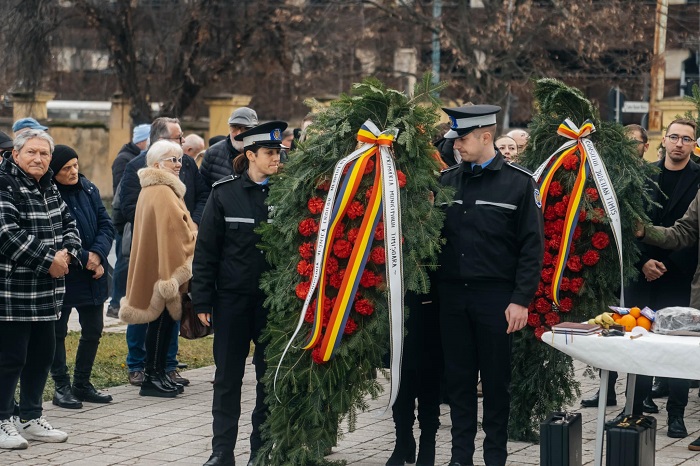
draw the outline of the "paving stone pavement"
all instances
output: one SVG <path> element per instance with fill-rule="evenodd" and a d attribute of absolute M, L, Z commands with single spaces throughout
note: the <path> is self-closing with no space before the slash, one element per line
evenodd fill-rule
<path fill-rule="evenodd" d="M 167 464 L 202 465 L 210 455 L 212 379 L 213 366 L 182 372 L 192 381 L 183 394 L 173 399 L 146 398 L 138 396 L 138 388 L 124 385 L 105 390 L 114 396 L 114 401 L 106 405 L 86 403 L 82 410 L 68 410 L 55 407 L 50 402 L 44 403 L 44 413 L 53 426 L 69 433 L 68 441 L 60 445 L 30 441 L 29 449 L 16 451 L 0 450 L 0 465 L 69 465 L 73 466 L 130 465 L 162 465 Z M 370 411 L 358 415 L 356 431 L 349 433 L 343 424 L 344 435 L 328 459 L 347 461 L 348 465 L 384 465 L 393 448 L 393 424 L 389 416 L 380 417 L 389 395 L 385 394 L 378 399 L 369 401 Z M 688 444 L 700 435 L 700 401 L 697 390 L 691 390 L 685 420 L 690 436 L 685 439 L 671 439 L 666 436 L 665 399 L 656 400 L 661 410 L 657 416 L 656 461 L 657 466 L 686 465 L 700 465 L 700 455 L 687 449 Z M 242 413 L 235 455 L 239 464 L 246 464 L 250 451 L 248 439 L 251 429 L 250 417 L 255 397 L 253 368 L 249 359 L 243 386 Z M 580 409 L 578 401 L 569 409 L 581 412 L 583 417 L 583 459 L 585 465 L 593 465 L 596 409 Z M 521 442 L 509 442 L 509 465 L 539 465 L 539 445 Z M 438 433 L 436 465 L 448 464 L 450 457 L 450 429 L 449 406 L 442 405 L 441 426 Z M 583 376 L 584 365 L 576 364 L 577 379 L 581 382 L 582 397 L 588 397 L 596 391 L 598 380 Z M 618 406 L 606 409 L 608 418 L 618 414 L 624 403 L 624 378 L 617 382 Z M 485 435 L 480 430 L 477 436 L 476 464 L 483 464 L 481 444 Z M 124 327 L 115 319 L 105 319 L 117 332 Z M 420 434 L 416 426 L 416 438 Z"/>

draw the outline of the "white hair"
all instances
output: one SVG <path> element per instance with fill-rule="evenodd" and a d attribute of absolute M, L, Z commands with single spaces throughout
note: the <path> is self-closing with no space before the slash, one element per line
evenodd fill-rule
<path fill-rule="evenodd" d="M 168 140 L 159 140 L 151 145 L 146 155 L 146 160 L 147 166 L 152 167 L 158 162 L 159 162 L 166 158 L 173 157 L 179 158 L 183 156 L 183 152 L 180 145 Z"/>
<path fill-rule="evenodd" d="M 53 153 L 55 146 L 53 138 L 49 134 L 42 130 L 34 129 L 28 129 L 16 135 L 14 139 L 13 144 L 14 149 L 19 153 L 28 140 L 36 138 L 44 140 L 48 142 L 50 146 L 50 151 L 53 155 Z"/>

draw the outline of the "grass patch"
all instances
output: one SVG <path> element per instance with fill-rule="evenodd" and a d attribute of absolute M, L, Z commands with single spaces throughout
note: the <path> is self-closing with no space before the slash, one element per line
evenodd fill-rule
<path fill-rule="evenodd" d="M 126 364 L 127 346 L 125 333 L 104 333 L 100 342 L 92 373 L 91 381 L 97 389 L 107 388 L 128 383 L 128 378 Z M 201 339 L 193 340 L 179 339 L 178 361 L 182 363 L 188 364 L 188 369 L 192 369 L 214 365 L 212 346 L 213 342 L 213 335 Z M 81 332 L 69 331 L 65 342 L 69 373 L 72 378 L 76 353 Z M 54 389 L 54 382 L 49 374 L 44 393 L 44 401 L 52 400 Z M 17 390 L 16 396 L 18 400 L 19 394 Z"/>

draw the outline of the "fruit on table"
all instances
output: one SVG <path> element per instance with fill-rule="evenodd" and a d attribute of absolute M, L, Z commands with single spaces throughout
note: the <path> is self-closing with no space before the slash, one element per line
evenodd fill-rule
<path fill-rule="evenodd" d="M 637 320 L 633 315 L 629 314 L 622 316 L 618 321 L 619 324 L 624 326 L 625 327 L 625 331 L 629 332 L 630 331 L 637 325 Z"/>

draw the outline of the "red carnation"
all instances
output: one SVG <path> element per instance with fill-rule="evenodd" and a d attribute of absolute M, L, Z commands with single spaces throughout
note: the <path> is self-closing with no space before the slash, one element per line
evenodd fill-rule
<path fill-rule="evenodd" d="M 570 255 L 568 259 L 566 264 L 567 268 L 573 272 L 580 272 L 582 268 L 582 264 L 580 256 L 574 255 Z"/>
<path fill-rule="evenodd" d="M 566 216 L 567 209 L 567 205 L 560 201 L 553 206 L 553 208 L 557 216 L 562 218 Z"/>
<path fill-rule="evenodd" d="M 369 260 L 374 263 L 380 265 L 385 263 L 385 250 L 383 247 L 379 246 L 372 249 L 370 253 Z"/>
<path fill-rule="evenodd" d="M 545 295 L 546 291 L 547 285 L 540 281 L 538 284 L 538 288 L 536 294 L 536 296 L 540 296 Z M 534 303 L 532 303 L 532 307 L 534 310 Z"/>
<path fill-rule="evenodd" d="M 342 269 L 335 273 L 330 275 L 328 278 L 328 282 L 331 287 L 338 289 L 341 285 L 344 277 L 345 269 Z"/>
<path fill-rule="evenodd" d="M 581 227 L 577 225 L 574 230 L 573 235 L 573 240 L 575 241 L 579 239 L 581 237 L 582 231 Z"/>
<path fill-rule="evenodd" d="M 546 314 L 545 314 L 544 318 L 545 320 L 545 324 L 550 327 L 559 323 L 560 321 L 560 316 L 555 312 L 550 312 Z"/>
<path fill-rule="evenodd" d="M 567 170 L 576 170 L 579 166 L 579 161 L 580 163 L 578 156 L 575 154 L 569 154 L 564 160 L 562 166 Z"/>
<path fill-rule="evenodd" d="M 556 197 L 561 196 L 563 192 L 563 188 L 560 182 L 558 181 L 552 181 L 550 184 L 548 191 L 548 195 L 552 197 Z"/>
<path fill-rule="evenodd" d="M 317 197 L 311 197 L 307 203 L 307 207 L 312 214 L 318 214 L 322 212 L 325 203 L 324 202 L 321 198 Z"/>
<path fill-rule="evenodd" d="M 323 361 L 321 352 L 321 348 L 320 346 L 315 348 L 312 351 L 312 359 L 315 363 L 320 365 L 325 363 L 327 362 Z"/>
<path fill-rule="evenodd" d="M 340 223 L 341 224 L 337 224 L 334 230 L 334 236 L 333 236 L 335 239 L 339 239 L 343 237 L 345 233 L 345 228 L 344 224 Z"/>
<path fill-rule="evenodd" d="M 603 208 L 594 208 L 593 211 L 593 215 L 591 219 L 592 224 L 593 223 L 600 223 L 606 216 L 605 212 Z"/>
<path fill-rule="evenodd" d="M 553 257 L 551 253 L 547 252 L 544 253 L 543 261 L 543 265 L 545 266 L 552 265 L 553 261 Z"/>
<path fill-rule="evenodd" d="M 588 250 L 590 251 L 587 251 L 583 254 L 582 259 L 583 263 L 587 266 L 593 266 L 598 263 L 599 259 L 600 259 L 599 254 L 597 251 L 593 250 Z"/>
<path fill-rule="evenodd" d="M 352 201 L 346 212 L 347 216 L 351 219 L 354 219 L 363 215 L 365 211 L 363 204 L 358 201 Z"/>
<path fill-rule="evenodd" d="M 577 277 L 576 278 L 572 278 L 570 281 L 570 285 L 569 287 L 571 292 L 574 293 L 578 294 L 583 286 L 584 282 L 583 278 Z"/>
<path fill-rule="evenodd" d="M 363 174 L 366 175 L 372 172 L 374 169 L 375 163 L 374 165 L 373 161 L 368 161 L 368 162 L 365 167 L 364 172 Z"/>
<path fill-rule="evenodd" d="M 544 298 L 538 298 L 535 303 L 535 307 L 537 311 L 541 314 L 546 314 L 546 313 L 551 311 L 552 307 L 550 302 Z"/>
<path fill-rule="evenodd" d="M 544 219 L 547 220 L 552 220 L 556 219 L 557 215 L 553 207 L 552 207 L 548 205 L 545 210 L 544 215 Z"/>
<path fill-rule="evenodd" d="M 358 326 L 356 322 L 351 318 L 353 317 L 348 317 L 348 319 L 346 322 L 345 328 L 343 332 L 346 335 L 350 335 L 354 333 L 357 330 Z"/>
<path fill-rule="evenodd" d="M 539 327 L 534 330 L 534 334 L 537 339 L 541 341 L 542 336 L 545 332 L 549 331 L 544 327 Z"/>
<path fill-rule="evenodd" d="M 373 272 L 367 269 L 365 269 L 362 274 L 360 281 L 360 285 L 366 288 L 372 287 L 378 285 L 381 281 L 381 277 Z"/>
<path fill-rule="evenodd" d="M 598 201 L 599 197 L 598 191 L 594 188 L 586 188 L 585 192 L 587 196 L 591 202 L 595 202 Z"/>
<path fill-rule="evenodd" d="M 539 314 L 535 313 L 529 313 L 528 315 L 527 324 L 532 327 L 539 327 L 541 324 L 541 319 Z"/>
<path fill-rule="evenodd" d="M 333 274 L 337 272 L 339 268 L 339 264 L 337 259 L 335 257 L 331 256 L 327 258 L 325 269 L 326 274 Z"/>
<path fill-rule="evenodd" d="M 582 222 L 586 221 L 587 215 L 586 211 L 585 209 L 581 209 L 579 213 L 579 217 L 577 221 Z"/>
<path fill-rule="evenodd" d="M 301 260 L 297 265 L 297 271 L 300 275 L 309 277 L 312 275 L 313 269 L 313 264 L 312 264 L 305 260 Z"/>
<path fill-rule="evenodd" d="M 296 286 L 295 290 L 296 294 L 299 299 L 305 300 L 309 291 L 310 287 L 310 282 L 306 281 L 302 282 L 301 282 Z"/>
<path fill-rule="evenodd" d="M 306 243 L 302 243 L 299 247 L 299 253 L 301 257 L 305 259 L 309 259 L 313 257 L 314 249 L 314 244 L 310 242 L 304 242 Z"/>
<path fill-rule="evenodd" d="M 373 193 L 373 187 L 369 187 L 365 192 L 365 196 L 366 200 L 369 200 L 371 197 Z"/>
<path fill-rule="evenodd" d="M 570 196 L 568 195 L 563 196 L 561 203 L 562 201 L 568 208 L 568 206 L 570 202 Z"/>
<path fill-rule="evenodd" d="M 328 180 L 323 180 L 322 182 L 317 185 L 316 189 L 324 191 L 328 191 L 330 188 L 330 181 Z"/>
<path fill-rule="evenodd" d="M 557 220 L 553 222 L 555 229 L 559 232 L 563 232 L 565 227 L 564 220 L 562 219 L 557 219 Z"/>
<path fill-rule="evenodd" d="M 573 302 L 571 298 L 567 297 L 560 299 L 559 306 L 561 312 L 569 312 L 572 310 L 573 306 Z"/>
<path fill-rule="evenodd" d="M 541 272 L 541 277 L 543 282 L 546 283 L 551 283 L 553 278 L 554 270 L 553 268 L 544 268 Z"/>
<path fill-rule="evenodd" d="M 562 291 L 568 291 L 569 289 L 570 283 L 569 278 L 565 277 L 562 277 L 559 288 Z"/>
<path fill-rule="evenodd" d="M 601 250 L 605 248 L 609 245 L 610 241 L 609 236 L 604 232 L 600 231 L 592 235 L 591 242 L 594 248 Z"/>
<path fill-rule="evenodd" d="M 407 180 L 405 175 L 401 170 L 397 170 L 397 174 L 398 184 L 400 188 L 401 188 L 405 187 L 406 183 Z"/>
<path fill-rule="evenodd" d="M 336 241 L 333 246 L 333 253 L 339 258 L 343 259 L 347 258 L 351 255 L 352 251 L 352 245 L 349 241 L 340 239 Z"/>
<path fill-rule="evenodd" d="M 365 299 L 361 299 L 354 302 L 355 309 L 358 313 L 362 315 L 367 316 L 371 315 L 374 311 L 374 306 L 369 300 Z"/>
<path fill-rule="evenodd" d="M 544 231 L 545 237 L 550 238 L 557 233 L 556 227 L 554 223 L 554 222 L 549 221 L 551 222 L 545 222 L 544 227 Z"/>
<path fill-rule="evenodd" d="M 561 238 L 559 235 L 554 235 L 549 242 L 549 248 L 555 251 L 559 251 Z"/>
<path fill-rule="evenodd" d="M 383 221 L 379 221 L 375 229 L 375 234 L 374 238 L 380 241 L 384 240 L 384 226 Z"/>
<path fill-rule="evenodd" d="M 348 241 L 349 241 L 354 244 L 359 234 L 359 228 L 352 228 L 352 229 L 348 231 L 347 237 Z"/>
<path fill-rule="evenodd" d="M 317 232 L 319 227 L 315 219 L 309 218 L 302 220 L 299 224 L 298 230 L 301 235 L 306 236 L 310 236 Z"/>
<path fill-rule="evenodd" d="M 304 320 L 308 323 L 312 324 L 314 321 L 315 316 L 316 300 L 313 300 L 307 310 L 305 314 Z"/>

